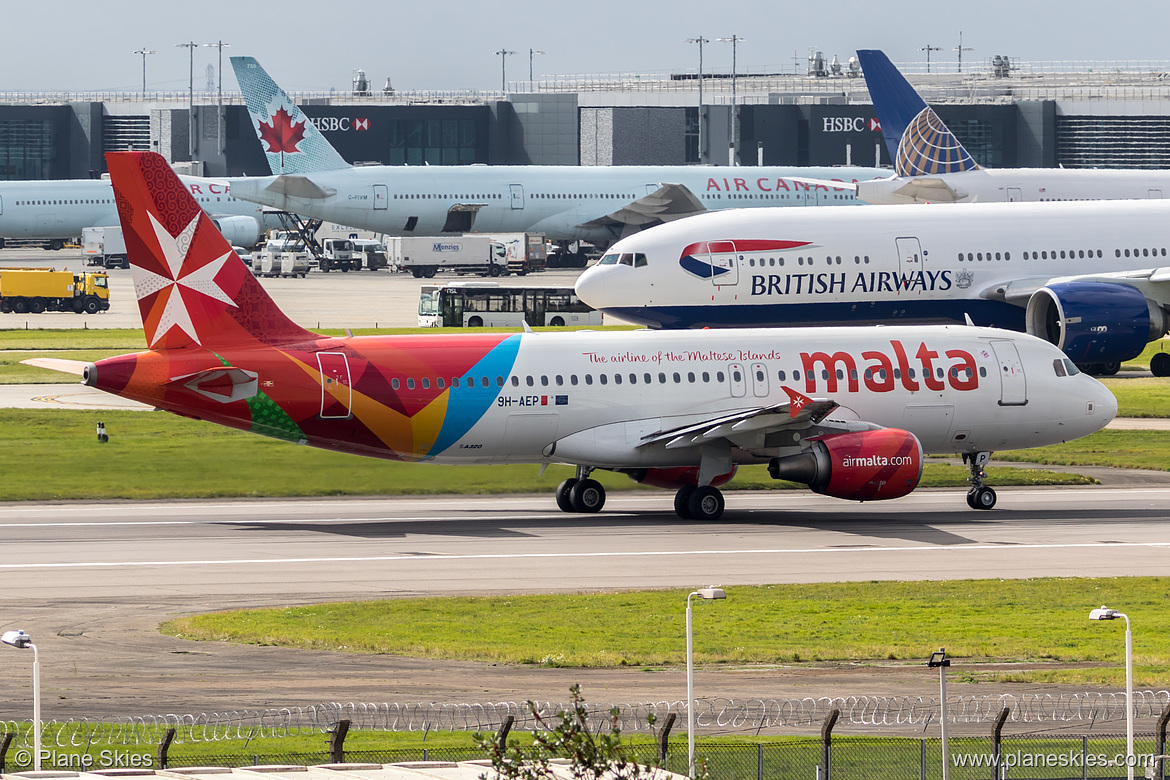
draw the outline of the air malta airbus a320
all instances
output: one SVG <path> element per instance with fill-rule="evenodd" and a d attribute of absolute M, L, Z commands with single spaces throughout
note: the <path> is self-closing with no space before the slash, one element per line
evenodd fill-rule
<path fill-rule="evenodd" d="M 680 516 L 706 520 L 719 518 L 725 505 L 719 488 L 741 463 L 768 463 L 773 477 L 804 482 L 820 493 L 856 501 L 895 498 L 911 493 L 920 478 L 923 450 L 961 452 L 971 456 L 975 485 L 967 499 L 973 507 L 992 507 L 996 494 L 982 484 L 982 467 L 990 451 L 1055 443 L 1091 434 L 1115 415 L 1116 401 L 1100 383 L 1077 370 L 1055 347 L 1029 336 L 968 326 L 652 332 L 490 333 L 333 338 L 310 333 L 285 318 L 157 153 L 110 153 L 108 158 L 149 350 L 88 363 L 34 358 L 33 364 L 80 374 L 90 386 L 179 414 L 302 444 L 391 460 L 449 463 L 565 463 L 577 466 L 577 476 L 558 486 L 556 500 L 564 511 L 599 511 L 606 493 L 590 472 L 599 468 L 625 473 L 645 484 L 676 489 L 675 507 Z"/>

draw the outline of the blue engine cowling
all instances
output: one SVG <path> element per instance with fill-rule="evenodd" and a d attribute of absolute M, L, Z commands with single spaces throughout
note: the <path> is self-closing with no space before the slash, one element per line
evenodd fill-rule
<path fill-rule="evenodd" d="M 1043 338 L 1063 350 L 1077 364 L 1116 362 L 1130 359 L 1140 354 L 1148 342 L 1160 338 L 1167 330 L 1167 316 L 1157 304 L 1147 299 L 1141 291 L 1129 285 L 1095 281 L 1054 283 L 1035 292 L 1028 301 L 1026 312 L 1026 329 L 1029 334 Z"/>

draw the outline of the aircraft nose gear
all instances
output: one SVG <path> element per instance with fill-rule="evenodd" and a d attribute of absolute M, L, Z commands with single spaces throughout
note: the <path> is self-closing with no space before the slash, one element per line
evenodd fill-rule
<path fill-rule="evenodd" d="M 987 451 L 963 454 L 963 460 L 972 473 L 968 480 L 972 485 L 967 495 L 967 503 L 971 508 L 985 510 L 993 508 L 996 502 L 996 493 L 992 488 L 982 485 L 986 475 L 984 468 L 990 460 L 991 452 Z"/>
<path fill-rule="evenodd" d="M 582 466 L 577 466 L 577 477 L 566 479 L 558 487 L 556 493 L 556 501 L 559 508 L 565 512 L 576 513 L 595 513 L 600 511 L 604 505 L 606 498 L 605 488 L 598 481 L 588 478 L 593 468 Z"/>

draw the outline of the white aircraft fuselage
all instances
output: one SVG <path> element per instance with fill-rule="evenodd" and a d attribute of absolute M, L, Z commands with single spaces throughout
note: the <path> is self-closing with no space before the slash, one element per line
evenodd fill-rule
<path fill-rule="evenodd" d="M 110 180 L 106 179 L 76 179 L 72 180 L 44 180 L 0 181 L 0 239 L 54 239 L 78 237 L 84 228 L 120 225 Z M 181 176 L 181 180 L 201 207 L 212 217 L 245 218 L 238 226 L 238 235 L 245 235 L 255 230 L 258 235 L 269 229 L 281 226 L 274 215 L 265 215 L 261 206 L 234 197 L 231 192 L 232 185 L 244 179 L 211 179 Z M 246 220 L 254 221 L 256 226 L 245 225 Z"/>
<path fill-rule="evenodd" d="M 1142 199 L 1160 199 L 1170 194 L 1170 170 L 1102 170 L 1042 168 L 987 169 L 980 168 L 961 172 L 897 177 L 858 182 L 857 198 L 869 204 L 1034 202 Z"/>
<path fill-rule="evenodd" d="M 441 235 L 454 232 L 543 232 L 550 241 L 613 241 L 623 233 L 623 210 L 668 184 L 683 185 L 708 210 L 744 207 L 839 205 L 857 203 L 852 191 L 792 181 L 793 176 L 852 183 L 886 175 L 882 170 L 867 168 L 799 168 L 789 167 L 721 168 L 693 166 L 470 166 L 368 166 L 284 176 L 257 177 L 232 184 L 235 196 L 278 209 L 390 235 Z M 475 219 L 465 226 L 451 215 L 472 212 Z M 662 222 L 672 217 L 664 211 Z"/>
<path fill-rule="evenodd" d="M 838 210 L 736 210 L 693 217 L 621 240 L 577 280 L 576 293 L 589 305 L 637 324 L 670 328 L 963 322 L 967 315 L 977 324 L 1028 331 L 1062 347 L 1079 365 L 1129 359 L 1167 331 L 1166 307 L 1170 305 L 1170 201 L 1114 201 L 1085 203 L 974 204 L 960 208 L 884 206 Z"/>

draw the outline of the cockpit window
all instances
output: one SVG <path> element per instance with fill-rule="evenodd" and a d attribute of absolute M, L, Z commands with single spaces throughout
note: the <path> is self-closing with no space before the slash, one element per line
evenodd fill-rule
<path fill-rule="evenodd" d="M 633 266 L 633 261 L 634 255 L 631 253 L 624 253 L 621 254 L 619 263 L 623 265 Z"/>
<path fill-rule="evenodd" d="M 1074 376 L 1081 373 L 1075 364 L 1069 359 L 1065 358 L 1063 361 L 1068 376 Z"/>
<path fill-rule="evenodd" d="M 1055 374 L 1059 377 L 1067 376 L 1067 372 L 1062 359 L 1054 359 L 1053 363 L 1054 367 Z"/>
<path fill-rule="evenodd" d="M 598 263 L 598 265 L 610 265 L 615 264 L 618 262 L 620 255 L 618 254 L 605 254 Z"/>
<path fill-rule="evenodd" d="M 1073 376 L 1081 373 L 1075 364 L 1068 358 L 1054 359 L 1054 371 L 1058 377 Z"/>
<path fill-rule="evenodd" d="M 644 253 L 634 253 L 635 261 L 634 263 L 635 267 L 643 267 L 647 265 L 647 259 Z"/>

